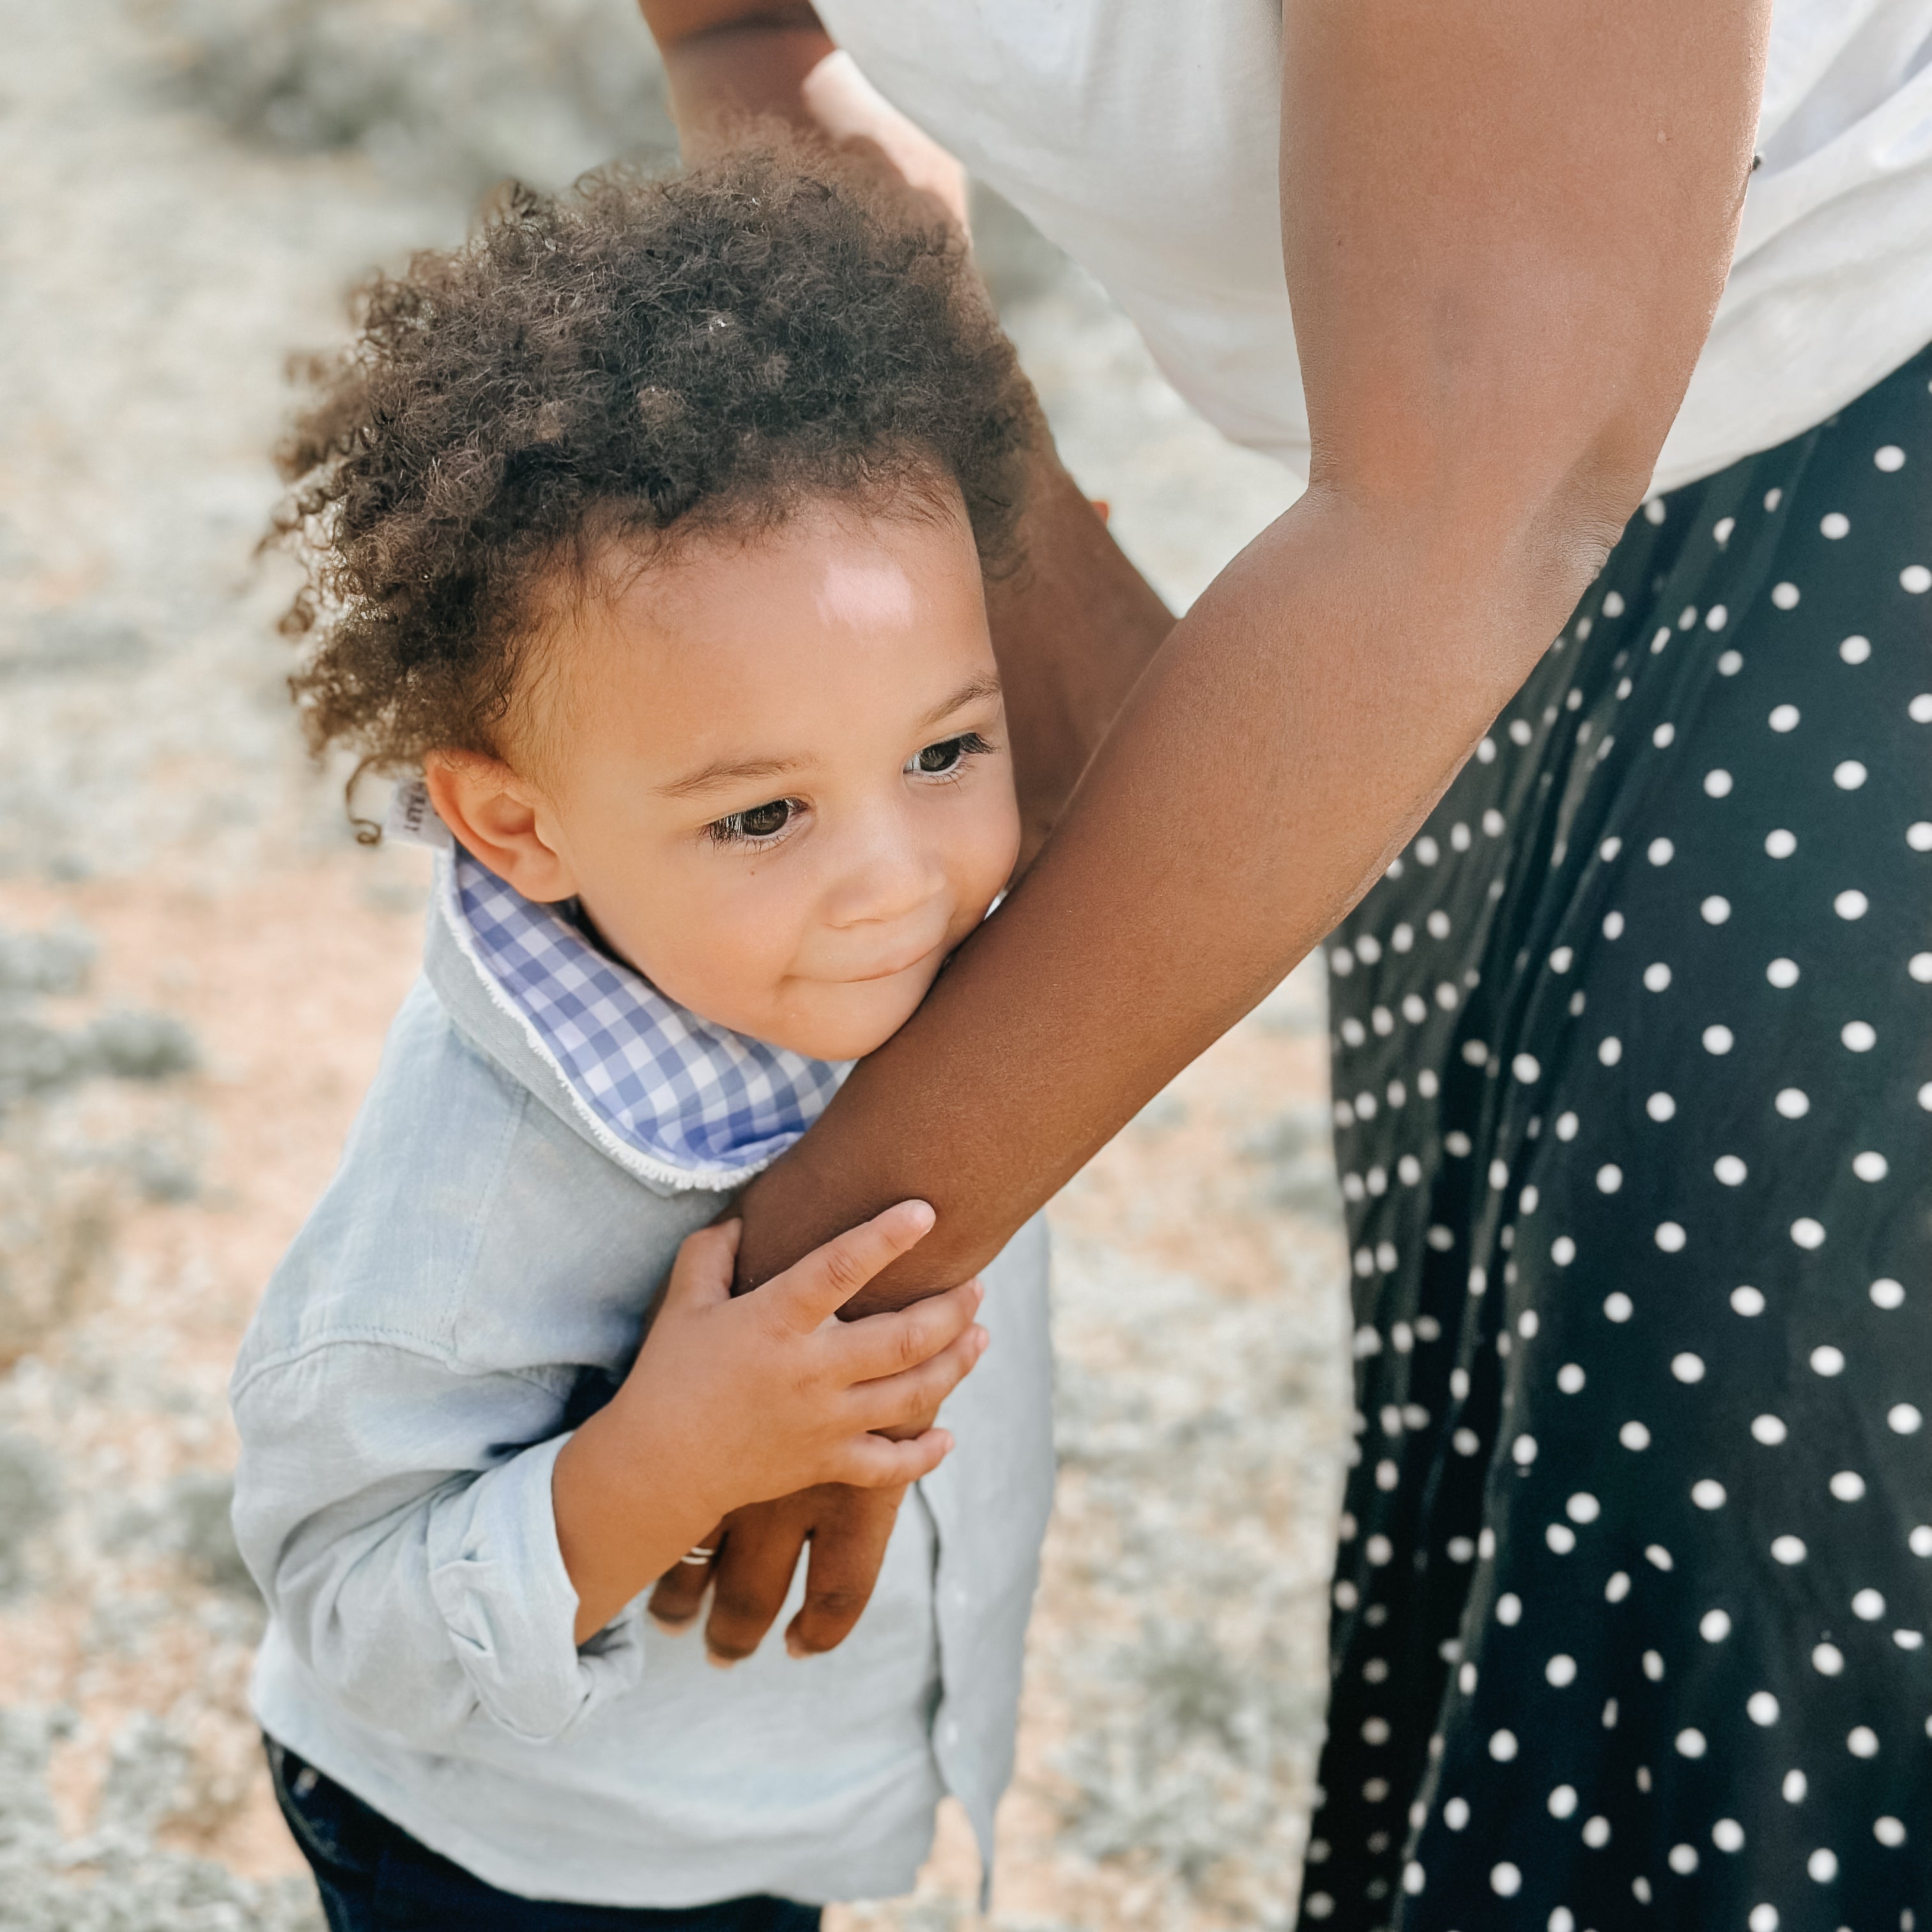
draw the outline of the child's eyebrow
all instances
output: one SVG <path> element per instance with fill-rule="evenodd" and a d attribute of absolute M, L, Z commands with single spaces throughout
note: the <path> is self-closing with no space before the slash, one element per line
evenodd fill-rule
<path fill-rule="evenodd" d="M 928 728 L 969 704 L 988 698 L 1000 697 L 1003 688 L 998 676 L 989 672 L 976 674 L 946 700 L 924 714 L 919 721 L 919 729 Z"/>
<path fill-rule="evenodd" d="M 797 769 L 802 761 L 794 759 L 742 760 L 719 760 L 658 788 L 663 796 L 683 796 L 710 790 L 726 784 L 750 780 L 780 776 Z"/>

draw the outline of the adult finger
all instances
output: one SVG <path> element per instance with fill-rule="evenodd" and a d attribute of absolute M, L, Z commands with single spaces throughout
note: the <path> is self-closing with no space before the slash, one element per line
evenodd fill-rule
<path fill-rule="evenodd" d="M 710 1661 L 728 1666 L 754 1653 L 782 1610 L 812 1524 L 811 1504 L 794 1496 L 735 1512 L 728 1521 L 714 1570 L 714 1592 L 704 1636 Z"/>
<path fill-rule="evenodd" d="M 934 1358 L 899 1374 L 865 1383 L 850 1392 L 850 1411 L 858 1426 L 870 1431 L 898 1430 L 928 1418 L 979 1360 L 990 1340 L 986 1330 L 975 1324 Z"/>
<path fill-rule="evenodd" d="M 711 1582 L 716 1558 L 725 1527 L 721 1522 L 656 1582 L 647 1605 L 648 1615 L 668 1631 L 676 1634 L 688 1628 L 697 1617 Z"/>
<path fill-rule="evenodd" d="M 964 1333 L 983 1298 L 983 1291 L 976 1279 L 900 1310 L 863 1317 L 842 1324 L 834 1341 L 839 1370 L 855 1383 L 891 1376 L 930 1359 Z"/>
<path fill-rule="evenodd" d="M 786 1648 L 794 1658 L 821 1653 L 836 1647 L 851 1632 L 871 1597 L 893 1527 L 904 1489 L 862 1490 L 838 1484 L 821 1490 L 824 1505 L 814 1526 L 805 1601 L 786 1630 Z M 913 1445 L 880 1444 L 882 1449 L 901 1450 Z"/>
<path fill-rule="evenodd" d="M 841 1452 L 837 1475 L 841 1485 L 863 1490 L 900 1490 L 932 1473 L 951 1451 L 955 1441 L 949 1430 L 928 1426 L 896 1438 L 870 1433 L 856 1438 Z"/>
<path fill-rule="evenodd" d="M 768 1306 L 793 1328 L 805 1334 L 818 1328 L 889 1264 L 914 1246 L 935 1223 L 935 1211 L 922 1200 L 902 1202 L 825 1244 L 752 1293 L 766 1298 Z"/>

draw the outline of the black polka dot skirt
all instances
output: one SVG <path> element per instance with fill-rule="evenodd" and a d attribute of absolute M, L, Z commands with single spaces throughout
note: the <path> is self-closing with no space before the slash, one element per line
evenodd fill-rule
<path fill-rule="evenodd" d="M 1337 1142 L 1352 1238 L 1359 1414 L 1334 1594 L 1332 1706 L 1300 1909 L 1305 1927 L 1554 1932 L 1932 1932 L 1932 350 L 1816 430 L 1643 507 L 1571 621 L 1411 845 L 1330 942 Z"/>

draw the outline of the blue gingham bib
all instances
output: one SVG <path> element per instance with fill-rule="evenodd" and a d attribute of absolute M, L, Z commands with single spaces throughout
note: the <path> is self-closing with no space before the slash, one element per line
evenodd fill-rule
<path fill-rule="evenodd" d="M 823 1111 L 854 1064 L 817 1060 L 712 1024 L 671 1000 L 632 969 L 598 950 L 560 908 L 526 900 L 454 841 L 436 817 L 420 783 L 399 787 L 386 827 L 390 836 L 438 849 L 438 910 L 496 1000 L 514 1012 L 582 1107 L 611 1136 L 674 1183 L 728 1185 L 758 1172 L 796 1142 Z"/>

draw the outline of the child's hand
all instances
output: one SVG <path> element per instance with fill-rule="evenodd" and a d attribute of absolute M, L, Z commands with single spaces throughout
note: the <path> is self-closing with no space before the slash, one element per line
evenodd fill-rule
<path fill-rule="evenodd" d="M 580 1429 L 557 1458 L 552 1492 L 560 1547 L 580 1604 L 576 1636 L 580 1642 L 734 1509 L 826 1483 L 896 1488 L 930 1472 L 952 1445 L 946 1431 L 930 1428 L 901 1442 L 872 1432 L 923 1421 L 971 1369 L 988 1341 L 972 1318 L 982 1296 L 976 1281 L 895 1312 L 842 1324 L 836 1312 L 887 1263 L 914 1246 L 934 1224 L 933 1210 L 915 1201 L 901 1204 L 829 1243 L 754 1292 L 734 1300 L 729 1292 L 739 1229 L 736 1222 L 700 1231 L 682 1245 L 662 1305 L 632 1372 L 613 1402 Z"/>

